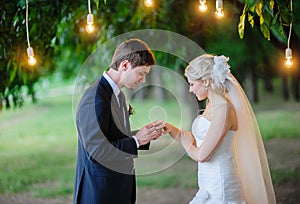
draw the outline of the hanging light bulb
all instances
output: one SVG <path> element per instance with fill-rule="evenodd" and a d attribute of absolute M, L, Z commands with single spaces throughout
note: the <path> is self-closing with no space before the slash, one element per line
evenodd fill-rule
<path fill-rule="evenodd" d="M 287 67 L 291 67 L 293 63 L 292 60 L 292 49 L 289 47 L 291 34 L 292 30 L 292 23 L 290 23 L 289 35 L 288 38 L 287 45 L 287 49 L 285 50 L 285 54 L 286 60 L 285 64 Z M 292 12 L 292 0 L 290 2 L 291 10 Z"/>
<path fill-rule="evenodd" d="M 87 16 L 87 21 L 86 30 L 88 33 L 92 33 L 93 32 L 95 28 L 94 27 L 94 18 L 92 13 L 91 10 L 90 0 L 88 0 L 88 6 L 89 14 Z"/>
<path fill-rule="evenodd" d="M 88 14 L 87 17 L 87 21 L 86 30 L 88 33 L 92 33 L 93 32 L 95 28 L 94 27 L 94 21 L 93 14 Z"/>
<path fill-rule="evenodd" d="M 35 57 L 34 56 L 33 48 L 30 45 L 29 37 L 28 24 L 28 0 L 26 0 L 26 28 L 27 40 L 28 46 L 27 51 L 28 59 L 28 63 L 31 67 L 32 66 L 36 65 L 37 61 Z"/>
<path fill-rule="evenodd" d="M 199 4 L 199 8 L 200 12 L 206 12 L 208 8 L 207 3 L 206 5 L 206 0 L 199 0 L 200 6 Z"/>
<path fill-rule="evenodd" d="M 223 7 L 223 1 L 221 0 L 216 0 L 216 10 L 215 14 L 217 18 L 222 18 L 224 16 Z"/>
<path fill-rule="evenodd" d="M 147 7 L 152 7 L 154 3 L 153 0 L 144 0 L 144 5 Z"/>
<path fill-rule="evenodd" d="M 33 48 L 32 47 L 28 47 L 27 50 L 28 59 L 28 63 L 30 66 L 34 66 L 37 62 L 35 57 L 34 56 Z"/>
<path fill-rule="evenodd" d="M 288 48 L 285 50 L 285 54 L 286 60 L 285 65 L 288 67 L 292 66 L 293 62 L 292 64 L 292 49 Z"/>

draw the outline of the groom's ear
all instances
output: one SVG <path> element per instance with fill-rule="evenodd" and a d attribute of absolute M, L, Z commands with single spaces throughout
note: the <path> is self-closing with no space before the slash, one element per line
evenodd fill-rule
<path fill-rule="evenodd" d="M 123 60 L 120 64 L 120 68 L 119 66 L 120 71 L 126 71 L 130 66 L 130 62 L 127 60 Z"/>

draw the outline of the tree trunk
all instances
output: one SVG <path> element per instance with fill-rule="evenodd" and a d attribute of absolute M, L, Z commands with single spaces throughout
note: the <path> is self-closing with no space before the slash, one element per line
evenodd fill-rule
<path fill-rule="evenodd" d="M 251 72 L 252 76 L 253 92 L 253 101 L 256 103 L 260 102 L 259 101 L 258 86 L 258 80 L 256 74 L 255 76 L 255 72 L 254 69 L 251 69 L 252 73 Z"/>
<path fill-rule="evenodd" d="M 272 78 L 270 77 L 265 77 L 264 80 L 264 87 L 265 91 L 267 91 L 269 93 L 273 93 L 274 89 L 274 87 L 272 83 Z"/>
<path fill-rule="evenodd" d="M 181 99 L 185 99 L 187 98 L 187 94 L 186 96 L 188 90 L 186 90 L 184 86 L 183 87 L 180 83 L 176 83 L 177 89 L 177 90 L 179 97 L 183 98 Z M 177 72 L 180 74 L 178 75 L 184 76 L 184 67 L 180 67 Z"/>
<path fill-rule="evenodd" d="M 300 82 L 299 77 L 299 70 L 298 73 L 293 74 L 292 77 L 292 91 L 294 99 L 299 102 L 300 100 L 300 95 L 299 97 L 300 92 L 299 87 Z"/>
<path fill-rule="evenodd" d="M 151 76 L 151 81 L 153 85 L 151 88 L 152 92 L 153 95 L 155 100 L 162 101 L 164 100 L 164 96 L 163 83 L 161 73 L 162 75 L 161 69 L 159 68 L 155 68 L 155 70 L 151 71 L 150 78 Z"/>
<path fill-rule="evenodd" d="M 247 76 L 247 77 L 245 81 L 246 87 L 246 91 L 245 91 L 248 97 L 250 102 L 252 102 L 256 103 L 259 101 L 258 92 L 258 82 L 257 78 L 255 74 L 255 62 L 252 61 L 246 64 Z"/>
<path fill-rule="evenodd" d="M 286 74 L 283 74 L 282 79 L 282 91 L 283 97 L 285 101 L 288 101 L 289 97 L 288 83 L 288 79 Z"/>
<path fill-rule="evenodd" d="M 7 109 L 11 108 L 10 107 L 10 102 L 8 97 L 5 97 L 4 100 L 5 100 L 6 108 Z"/>

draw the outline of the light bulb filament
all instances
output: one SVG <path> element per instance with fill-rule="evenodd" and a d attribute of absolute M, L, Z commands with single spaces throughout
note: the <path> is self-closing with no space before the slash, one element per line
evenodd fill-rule
<path fill-rule="evenodd" d="M 206 0 L 199 0 L 200 6 L 199 4 L 199 8 L 200 12 L 206 12 L 208 8 L 207 3 L 206 5 Z"/>
<path fill-rule="evenodd" d="M 144 5 L 147 7 L 152 7 L 153 5 L 153 0 L 144 0 Z"/>
<path fill-rule="evenodd" d="M 216 17 L 219 18 L 220 18 L 224 17 L 224 11 L 223 13 L 222 9 L 218 9 L 215 14 L 216 14 Z"/>
<path fill-rule="evenodd" d="M 286 66 L 290 67 L 292 64 L 293 64 L 291 59 L 289 58 L 287 58 L 286 60 L 286 64 L 285 62 Z"/>
<path fill-rule="evenodd" d="M 36 61 L 37 62 L 35 58 L 36 57 L 30 56 L 28 59 L 28 63 L 31 67 L 32 66 L 36 65 Z"/>

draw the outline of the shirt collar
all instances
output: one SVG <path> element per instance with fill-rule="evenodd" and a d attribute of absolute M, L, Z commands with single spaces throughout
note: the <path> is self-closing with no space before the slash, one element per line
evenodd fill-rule
<path fill-rule="evenodd" d="M 103 74 L 103 76 L 108 82 L 112 88 L 114 93 L 117 98 L 120 92 L 120 90 L 117 85 L 106 72 L 106 70 Z"/>

